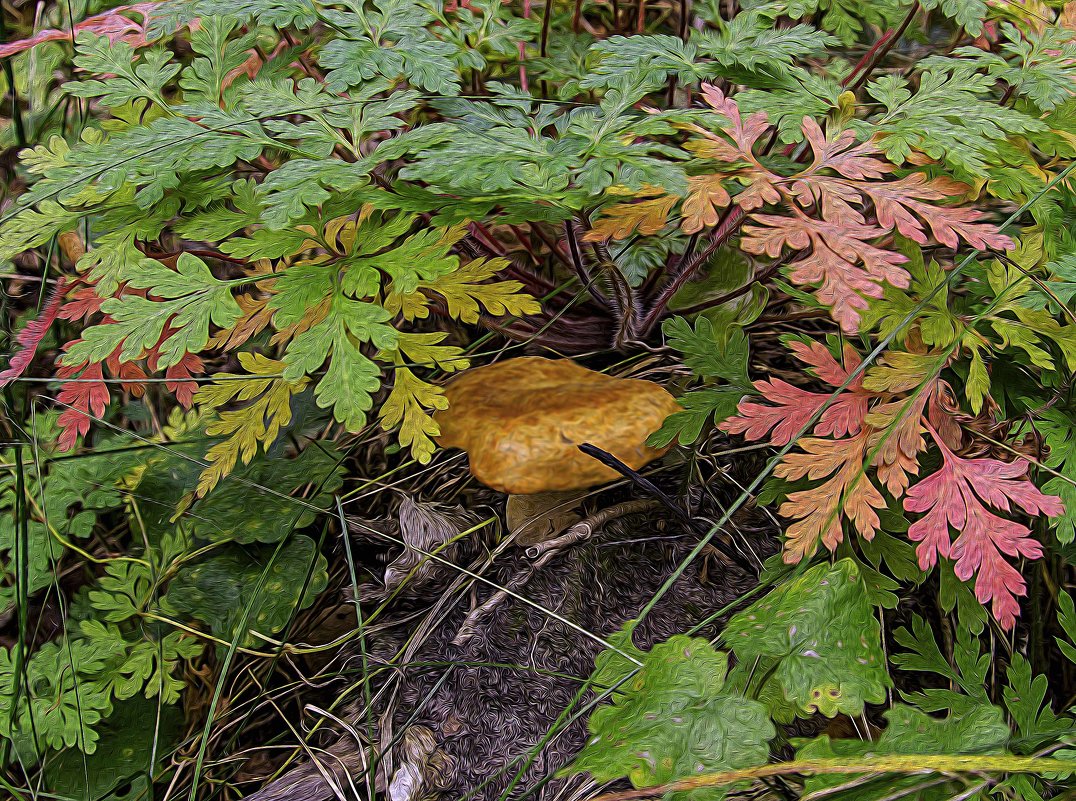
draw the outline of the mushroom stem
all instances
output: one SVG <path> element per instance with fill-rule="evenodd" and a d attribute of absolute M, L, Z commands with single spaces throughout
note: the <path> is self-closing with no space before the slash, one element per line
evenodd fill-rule
<path fill-rule="evenodd" d="M 700 528 L 684 508 L 647 478 L 625 464 L 612 454 L 589 443 L 583 443 L 577 447 L 582 452 L 596 459 L 627 478 L 641 490 L 662 503 L 689 529 L 705 537 L 709 533 Z M 722 555 L 749 574 L 754 574 L 755 570 L 749 561 L 735 549 L 715 538 L 712 546 Z"/>

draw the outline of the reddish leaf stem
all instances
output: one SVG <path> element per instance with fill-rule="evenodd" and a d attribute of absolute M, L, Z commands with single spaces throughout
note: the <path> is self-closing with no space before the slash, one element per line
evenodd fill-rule
<path fill-rule="evenodd" d="M 714 230 L 707 247 L 687 264 L 662 291 L 657 298 L 654 305 L 641 321 L 639 335 L 644 338 L 649 334 L 666 309 L 671 299 L 679 290 L 712 255 L 735 234 L 746 217 L 746 213 L 738 206 L 733 206 Z"/>
<path fill-rule="evenodd" d="M 856 91 L 864 85 L 875 68 L 901 38 L 920 9 L 918 0 L 912 4 L 904 18 L 897 28 L 888 30 L 864 55 L 849 74 L 841 82 L 841 86 Z"/>

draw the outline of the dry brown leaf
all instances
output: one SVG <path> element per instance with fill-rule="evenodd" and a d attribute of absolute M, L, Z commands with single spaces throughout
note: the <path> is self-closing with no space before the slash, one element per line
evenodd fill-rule
<path fill-rule="evenodd" d="M 582 519 L 578 509 L 581 500 L 587 493 L 583 490 L 562 492 L 550 492 L 527 495 L 516 494 L 509 496 L 506 505 L 506 523 L 510 534 L 514 535 L 516 544 L 523 547 L 538 544 L 557 537 L 572 525 Z"/>

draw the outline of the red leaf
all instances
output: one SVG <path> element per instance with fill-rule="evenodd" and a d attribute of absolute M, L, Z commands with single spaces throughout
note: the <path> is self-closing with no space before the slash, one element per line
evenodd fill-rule
<path fill-rule="evenodd" d="M 828 398 L 826 394 L 812 392 L 795 387 L 780 379 L 774 379 L 754 382 L 755 388 L 761 393 L 764 399 L 775 405 L 765 405 L 745 399 L 738 404 L 738 415 L 729 418 L 720 424 L 720 429 L 729 433 L 742 434 L 749 440 L 762 440 L 769 434 L 770 443 L 774 445 L 785 445 L 800 431 Z"/>
<path fill-rule="evenodd" d="M 109 393 L 103 379 L 101 363 L 87 365 L 83 371 L 83 365 L 63 366 L 58 369 L 57 377 L 63 379 L 74 378 L 81 370 L 78 380 L 65 382 L 57 397 L 58 402 L 66 406 L 58 419 L 60 434 L 57 441 L 60 450 L 69 450 L 75 447 L 78 436 L 88 433 L 92 420 L 90 415 L 99 418 L 103 415 L 109 401 Z"/>
<path fill-rule="evenodd" d="M 830 352 L 823 344 L 813 340 L 791 340 L 788 347 L 800 360 L 806 364 L 817 377 L 834 387 L 841 386 L 862 362 L 860 356 L 850 344 L 845 344 L 843 350 L 843 365 L 839 364 Z M 861 389 L 863 376 L 861 374 L 847 384 L 849 392 Z"/>
<path fill-rule="evenodd" d="M 981 603 L 992 602 L 992 612 L 1004 630 L 1011 630 L 1020 611 L 1016 597 L 1026 595 L 1026 583 L 1020 574 L 1001 554 L 1035 559 L 1042 556 L 1042 547 L 1032 537 L 1029 527 L 994 514 L 986 506 L 1005 511 L 1010 511 L 1010 502 L 1030 515 L 1060 516 L 1065 511 L 1059 497 L 1044 494 L 1026 478 L 1028 463 L 1023 458 L 1010 463 L 988 458 L 965 459 L 955 455 L 932 429 L 928 428 L 943 455 L 943 467 L 909 490 L 903 504 L 907 511 L 926 514 L 909 528 L 908 537 L 919 544 L 917 551 L 920 567 L 928 571 L 940 556 L 954 558 L 956 576 L 966 581 L 975 576 L 975 595 Z M 955 542 L 951 541 L 949 526 L 960 532 Z"/>
<path fill-rule="evenodd" d="M 146 386 L 141 380 L 148 378 L 140 363 L 133 361 L 121 362 L 119 357 L 120 346 L 106 358 L 105 363 L 108 367 L 111 375 L 123 381 L 121 385 L 122 389 L 131 393 L 134 397 L 139 398 L 145 394 Z"/>
<path fill-rule="evenodd" d="M 194 396 L 198 388 L 198 382 L 189 379 L 194 375 L 203 373 L 204 365 L 202 359 L 195 353 L 185 353 L 180 362 L 170 366 L 165 370 L 166 387 L 175 394 L 178 401 L 184 408 L 189 409 L 193 403 Z"/>
<path fill-rule="evenodd" d="M 72 320 L 86 319 L 99 312 L 105 298 L 99 296 L 93 286 L 84 286 L 74 292 L 71 298 L 60 310 L 58 315 L 61 319 Z"/>
<path fill-rule="evenodd" d="M 41 341 L 57 317 L 60 313 L 63 296 L 69 285 L 66 278 L 61 278 L 50 293 L 39 316 L 26 324 L 18 334 L 16 340 L 21 349 L 10 357 L 9 367 L 0 373 L 0 389 L 13 380 L 23 374 L 31 362 Z"/>
<path fill-rule="evenodd" d="M 769 406 L 745 399 L 738 405 L 738 414 L 722 422 L 720 428 L 726 432 L 740 434 L 751 440 L 763 439 L 771 429 L 770 442 L 775 445 L 785 445 L 829 399 L 830 393 L 813 392 L 795 387 L 780 379 L 757 381 L 754 385 L 767 402 L 777 405 Z M 856 434 L 861 430 L 871 395 L 861 389 L 862 377 L 858 375 L 822 414 L 814 430 L 817 435 L 843 436 Z M 822 343 L 794 341 L 789 346 L 799 359 L 809 366 L 818 377 L 833 387 L 840 387 L 860 362 L 860 357 L 850 345 L 844 349 L 845 366 L 840 366 Z"/>
<path fill-rule="evenodd" d="M 108 11 L 88 18 L 75 25 L 73 29 L 48 29 L 40 31 L 32 37 L 0 45 L 0 58 L 5 58 L 21 52 L 48 41 L 71 41 L 79 32 L 88 31 L 108 38 L 110 42 L 122 41 L 135 48 L 141 47 L 147 44 L 147 35 L 146 26 L 150 18 L 150 12 L 160 4 L 158 1 L 124 6 L 119 6 Z M 123 16 L 121 12 L 134 12 L 142 17 L 141 24 Z"/>

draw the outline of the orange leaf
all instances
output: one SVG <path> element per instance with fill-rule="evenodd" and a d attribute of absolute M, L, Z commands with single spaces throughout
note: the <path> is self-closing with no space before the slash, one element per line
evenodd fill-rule
<path fill-rule="evenodd" d="M 816 479 L 831 475 L 830 479 L 816 487 L 791 493 L 779 511 L 781 515 L 796 520 L 786 531 L 784 561 L 792 565 L 815 553 L 819 540 L 832 552 L 843 539 L 842 514 L 852 521 L 860 535 L 868 540 L 872 539 L 880 523 L 876 510 L 887 506 L 881 494 L 865 474 L 865 458 L 869 440 L 867 431 L 852 438 L 836 440 L 807 437 L 798 442 L 804 453 L 789 453 L 775 471 L 776 476 L 792 480 L 806 477 Z"/>
<path fill-rule="evenodd" d="M 871 443 L 872 448 L 876 448 L 873 461 L 877 468 L 877 477 L 893 496 L 899 498 L 910 484 L 910 476 L 918 473 L 918 453 L 926 449 L 922 434 L 921 418 L 929 392 L 920 392 L 911 399 L 900 399 L 877 405 L 867 417 L 867 422 L 878 431 Z"/>
<path fill-rule="evenodd" d="M 704 228 L 716 225 L 719 219 L 719 210 L 728 206 L 731 201 L 730 195 L 724 188 L 721 174 L 705 175 L 688 177 L 688 195 L 682 206 L 683 221 L 681 227 L 684 232 L 690 234 L 695 233 Z"/>
<path fill-rule="evenodd" d="M 643 235 L 649 235 L 661 231 L 665 226 L 669 213 L 679 198 L 671 194 L 633 203 L 620 203 L 604 208 L 601 213 L 601 217 L 583 237 L 583 241 L 605 241 L 611 239 L 625 239 L 636 231 Z"/>

